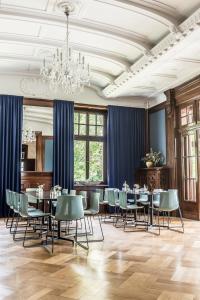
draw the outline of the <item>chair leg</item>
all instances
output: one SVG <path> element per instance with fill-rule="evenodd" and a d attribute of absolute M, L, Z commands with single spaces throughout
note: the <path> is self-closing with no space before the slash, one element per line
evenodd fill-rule
<path fill-rule="evenodd" d="M 19 218 L 20 220 L 20 215 L 18 215 L 16 221 L 14 232 L 13 236 L 13 240 L 15 240 L 16 233 L 18 228 Z"/>
<path fill-rule="evenodd" d="M 77 221 L 76 219 L 76 223 L 75 234 L 75 247 L 77 247 L 77 231 L 78 231 L 77 227 L 78 227 Z"/>
<path fill-rule="evenodd" d="M 87 245 L 87 249 L 85 250 L 89 250 L 89 247 L 88 238 L 86 224 L 85 219 L 84 217 L 85 229 L 86 241 Z"/>
<path fill-rule="evenodd" d="M 14 220 L 15 216 L 15 212 L 13 212 L 12 220 L 11 220 L 10 233 L 12 233 L 13 225 Z"/>
<path fill-rule="evenodd" d="M 167 212 L 168 224 L 168 228 L 169 230 L 170 218 L 170 212 Z"/>
<path fill-rule="evenodd" d="M 159 236 L 160 234 L 160 217 L 159 208 L 158 211 L 158 222 L 159 232 Z"/>
<path fill-rule="evenodd" d="M 28 222 L 29 220 L 27 218 L 27 223 L 25 229 L 23 243 L 23 247 L 25 247 L 26 234 L 27 232 Z"/>
<path fill-rule="evenodd" d="M 54 220 L 52 220 L 51 228 L 52 226 L 51 230 L 52 244 L 52 255 L 54 251 Z"/>
<path fill-rule="evenodd" d="M 8 224 L 11 212 L 11 210 L 9 206 L 8 215 L 8 216 L 6 220 L 6 228 L 8 228 Z"/>
<path fill-rule="evenodd" d="M 182 211 L 181 213 L 180 205 L 178 209 L 179 210 L 179 214 L 182 226 L 183 232 L 184 234 L 184 224 L 182 216 Z"/>
<path fill-rule="evenodd" d="M 127 211 L 125 211 L 124 225 L 124 232 L 126 228 L 127 216 Z"/>
<path fill-rule="evenodd" d="M 101 222 L 100 216 L 98 214 L 98 218 L 101 231 L 102 237 L 102 242 L 104 240 L 104 236 L 102 227 Z"/>

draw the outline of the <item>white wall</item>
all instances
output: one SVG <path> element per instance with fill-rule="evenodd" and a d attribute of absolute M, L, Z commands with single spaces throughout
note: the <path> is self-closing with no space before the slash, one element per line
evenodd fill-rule
<path fill-rule="evenodd" d="M 42 131 L 42 135 L 45 136 L 53 136 L 53 127 L 52 125 L 45 122 L 45 123 L 37 121 L 36 123 L 36 121 L 24 120 L 23 125 L 24 128 L 27 129 L 31 129 L 33 131 Z"/>
<path fill-rule="evenodd" d="M 0 74 L 0 94 L 4 94 L 19 95 L 26 97 L 33 98 L 47 99 L 51 100 L 54 99 L 71 100 L 77 103 L 91 104 L 100 105 L 115 105 L 135 107 L 145 107 L 148 99 L 144 97 L 123 97 L 111 99 L 109 98 L 107 99 L 100 95 L 100 91 L 96 88 L 90 87 L 85 89 L 83 93 L 72 96 L 67 96 L 60 92 L 49 91 L 45 85 L 39 80 L 36 77 L 28 76 L 5 74 Z M 152 102 L 155 99 L 151 99 Z"/>

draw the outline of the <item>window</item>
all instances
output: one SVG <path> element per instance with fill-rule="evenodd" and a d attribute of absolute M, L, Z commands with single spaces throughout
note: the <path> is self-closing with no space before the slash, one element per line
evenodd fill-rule
<path fill-rule="evenodd" d="M 193 123 L 193 105 L 189 105 L 183 108 L 181 108 L 180 113 L 181 122 L 181 126 L 183 126 Z"/>
<path fill-rule="evenodd" d="M 197 175 L 197 155 L 195 147 L 196 141 L 196 131 L 191 131 L 191 132 L 183 136 L 182 137 L 182 170 L 183 178 L 184 200 L 186 201 L 190 201 L 195 202 L 196 200 L 196 195 Z"/>
<path fill-rule="evenodd" d="M 76 182 L 83 181 L 105 182 L 106 178 L 106 151 L 105 132 L 106 116 L 104 112 L 91 111 L 87 111 L 77 110 L 74 115 L 74 134 L 75 138 L 74 145 L 74 179 Z"/>

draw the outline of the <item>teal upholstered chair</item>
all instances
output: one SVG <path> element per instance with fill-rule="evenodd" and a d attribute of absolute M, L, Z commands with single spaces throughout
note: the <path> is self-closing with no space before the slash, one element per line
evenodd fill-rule
<path fill-rule="evenodd" d="M 103 230 L 102 229 L 101 220 L 99 214 L 99 205 L 100 193 L 96 192 L 92 192 L 91 195 L 90 200 L 90 204 L 88 209 L 84 210 L 84 214 L 88 219 L 88 224 L 90 224 L 91 228 L 91 234 L 95 233 L 94 232 L 93 226 L 92 217 L 97 216 L 98 219 L 101 232 L 101 238 L 99 239 L 95 239 L 91 240 L 90 238 L 89 242 L 99 242 L 104 240 Z"/>
<path fill-rule="evenodd" d="M 8 189 L 6 189 L 6 203 L 8 207 L 8 216 L 6 220 L 6 228 L 10 228 L 9 221 L 11 215 L 13 210 L 11 197 L 12 197 L 11 191 Z"/>
<path fill-rule="evenodd" d="M 101 204 L 103 204 L 108 203 L 104 201 L 104 190 L 102 189 L 96 189 L 95 192 L 100 194 L 99 199 L 99 203 Z"/>
<path fill-rule="evenodd" d="M 42 223 L 43 218 L 49 218 L 50 214 L 49 213 L 45 213 L 39 210 L 35 209 L 29 209 L 28 198 L 29 197 L 25 194 L 20 194 L 19 213 L 19 214 L 22 218 L 27 220 L 27 222 L 25 228 L 23 241 L 23 245 L 25 248 L 25 243 L 27 231 L 27 229 L 30 224 L 30 220 L 32 220 L 36 219 L 40 220 L 40 224 L 42 225 Z M 40 237 L 42 233 L 42 227 L 41 225 L 40 230 Z M 18 222 L 17 220 L 16 229 L 17 231 Z"/>
<path fill-rule="evenodd" d="M 71 196 L 73 195 L 64 195 L 58 197 L 57 200 L 56 212 L 54 218 L 52 215 L 52 225 L 53 223 L 51 237 L 52 235 L 52 251 L 53 253 L 54 245 L 54 224 L 56 220 L 59 223 L 63 221 L 68 222 L 70 222 L 75 221 L 76 225 L 75 229 L 75 233 L 69 235 L 74 239 L 65 238 L 59 237 L 66 240 L 70 240 L 73 243 L 77 244 L 87 250 L 88 250 L 88 239 L 86 225 L 84 215 L 83 204 L 81 195 Z M 85 228 L 85 232 L 87 247 L 85 247 L 82 243 L 78 241 L 78 221 L 83 219 L 84 220 Z"/>
<path fill-rule="evenodd" d="M 76 194 L 76 190 L 70 190 L 70 195 L 75 196 Z"/>
<path fill-rule="evenodd" d="M 117 228 L 117 224 L 120 217 L 122 217 L 124 230 L 125 231 L 127 223 L 128 220 L 133 221 L 133 219 L 136 227 L 138 221 L 137 218 L 137 211 L 139 210 L 143 210 L 145 217 L 145 211 L 144 206 L 139 206 L 136 204 L 128 204 L 127 197 L 127 193 L 124 191 L 120 191 L 119 194 L 119 207 L 121 212 L 121 216 L 118 214 L 115 225 Z M 131 216 L 133 212 L 134 212 L 135 216 L 134 218 Z M 145 224 L 147 224 L 146 220 L 145 222 L 144 220 Z M 131 215 L 130 214 L 131 212 Z"/>
<path fill-rule="evenodd" d="M 62 189 L 62 195 L 68 195 L 68 189 Z"/>
<path fill-rule="evenodd" d="M 178 210 L 181 223 L 182 231 L 184 234 L 184 223 L 182 217 L 181 209 L 180 208 L 178 194 L 178 190 L 174 189 L 170 189 L 166 192 L 162 192 L 160 193 L 160 197 L 159 206 L 154 208 L 158 213 L 158 217 L 159 235 L 160 233 L 160 224 L 159 220 L 160 212 L 163 213 L 167 213 L 168 215 L 168 229 L 173 229 L 177 227 L 173 226 L 170 226 L 170 216 L 171 212 Z"/>
<path fill-rule="evenodd" d="M 79 194 L 80 195 L 82 196 L 83 208 L 83 209 L 87 209 L 87 191 L 80 191 Z"/>

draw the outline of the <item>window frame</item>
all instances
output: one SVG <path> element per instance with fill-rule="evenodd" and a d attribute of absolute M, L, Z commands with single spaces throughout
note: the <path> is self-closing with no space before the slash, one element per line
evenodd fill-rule
<path fill-rule="evenodd" d="M 99 109 L 83 108 L 75 108 L 74 111 L 74 115 L 76 112 L 81 113 L 85 113 L 86 115 L 86 135 L 80 135 L 74 134 L 74 140 L 81 141 L 85 141 L 86 143 L 86 179 L 89 178 L 89 166 L 90 162 L 89 153 L 89 142 L 102 142 L 103 144 L 103 182 L 102 180 L 100 184 L 106 184 L 107 182 L 107 125 L 106 127 L 107 121 L 107 111 Z M 92 115 L 90 114 L 101 115 L 103 116 L 103 135 L 101 136 L 95 136 L 89 135 L 89 129 L 90 125 L 89 124 L 89 115 Z M 74 179 L 76 183 L 76 178 L 74 178 Z M 78 132 L 79 134 L 79 130 L 78 128 Z M 75 125 L 75 120 L 74 123 Z M 97 125 L 92 125 L 95 126 Z"/>

